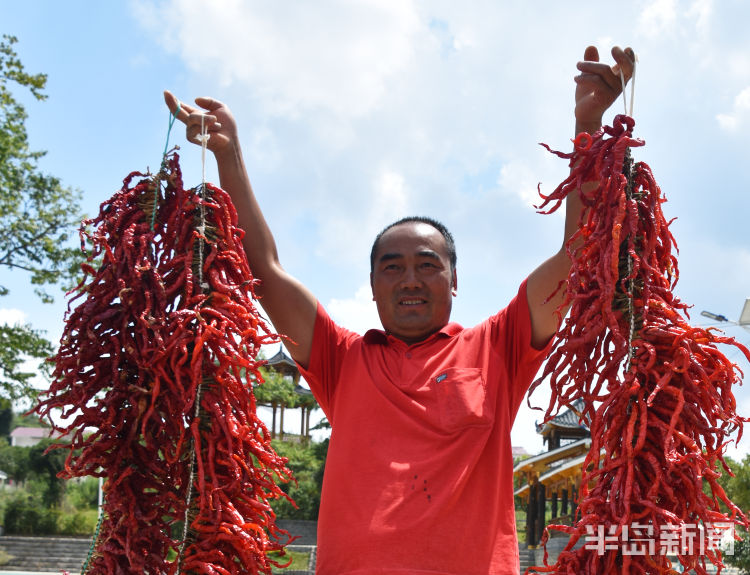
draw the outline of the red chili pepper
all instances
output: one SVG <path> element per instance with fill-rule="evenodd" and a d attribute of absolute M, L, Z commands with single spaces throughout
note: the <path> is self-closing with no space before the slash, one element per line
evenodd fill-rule
<path fill-rule="evenodd" d="M 676 258 L 671 251 L 677 247 L 661 208 L 665 200 L 647 164 L 631 162 L 627 149 L 645 144 L 632 137 L 633 119 L 618 115 L 613 124 L 589 137 L 578 135 L 573 153 L 552 152 L 570 161 L 571 175 L 538 206 L 543 213 L 555 211 L 569 193 L 577 193 L 583 182 L 599 182 L 598 187 L 581 198 L 585 208 L 578 231 L 567 246 L 572 261 L 564 306 L 571 305 L 543 373 L 531 390 L 548 377 L 552 393 L 546 419 L 576 400 L 583 400 L 582 420 L 591 428 L 592 444 L 583 466 L 577 521 L 573 527 L 549 526 L 572 536 L 554 566 L 533 568 L 546 573 L 673 573 L 671 562 L 659 552 L 661 529 L 670 523 L 677 527 L 719 521 L 748 526 L 748 520 L 717 483 L 721 467 L 728 470 L 722 451 L 736 429 L 740 434 L 747 419 L 737 414 L 731 386 L 740 382 L 741 371 L 720 352 L 719 345 L 733 345 L 750 360 L 750 352 L 741 344 L 712 330 L 691 327 L 687 321 L 687 306 L 672 294 L 679 275 Z M 614 526 L 618 531 L 636 521 L 653 527 L 657 552 L 653 557 L 624 555 L 622 545 L 598 555 L 596 549 L 572 548 L 590 525 Z M 677 556 L 680 564 L 706 574 L 706 559 L 717 566 L 722 565 L 720 550 L 698 555 L 702 543 L 697 540 L 692 553 Z M 703 494 L 703 481 L 710 486 L 710 495 Z"/>
<path fill-rule="evenodd" d="M 261 318 L 254 305 L 254 281 L 241 245 L 236 213 L 226 192 L 209 184 L 204 191 L 183 189 L 177 154 L 172 154 L 156 178 L 134 171 L 124 180 L 123 188 L 102 205 L 98 216 L 81 224 L 82 245 L 91 244 L 82 282 L 72 294 L 50 388 L 35 410 L 48 419 L 53 410 L 62 409 L 71 419 L 54 427 L 72 438 L 65 467 L 65 476 L 97 475 L 105 478 L 104 520 L 99 531 L 95 552 L 86 572 L 90 574 L 131 573 L 271 573 L 268 551 L 282 550 L 288 534 L 278 528 L 268 500 L 287 496 L 273 480 L 292 480 L 286 461 L 273 451 L 268 431 L 256 415 L 252 381 L 261 381 L 257 356 L 262 344 L 278 340 Z M 178 526 L 188 517 L 187 539 L 183 540 Z M 206 229 L 196 232 L 204 213 Z M 176 552 L 179 559 L 168 561 L 169 552 Z M 156 201 L 154 224 L 150 216 Z"/>

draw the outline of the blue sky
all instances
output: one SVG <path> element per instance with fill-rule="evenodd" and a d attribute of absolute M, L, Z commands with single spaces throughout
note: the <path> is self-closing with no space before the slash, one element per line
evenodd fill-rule
<path fill-rule="evenodd" d="M 571 137 L 575 66 L 587 44 L 596 44 L 607 59 L 611 45 L 632 46 L 639 55 L 635 99 L 636 134 L 647 141 L 635 157 L 649 164 L 668 201 L 664 208 L 680 248 L 677 296 L 693 306 L 692 322 L 707 326 L 699 311 L 710 310 L 736 320 L 750 291 L 750 246 L 748 241 L 750 120 L 750 39 L 742 26 L 750 20 L 750 4 L 742 0 L 707 1 L 641 0 L 628 3 L 582 2 L 423 2 L 408 0 L 261 2 L 183 0 L 114 2 L 1 1 L 0 32 L 18 36 L 17 51 L 28 71 L 48 73 L 47 102 L 36 102 L 19 93 L 30 116 L 27 124 L 32 148 L 48 151 L 41 168 L 83 192 L 83 210 L 93 216 L 129 172 L 159 165 L 169 119 L 160 94 L 167 88 L 186 101 L 203 94 L 227 101 L 237 118 L 251 180 L 275 234 L 284 267 L 307 284 L 340 323 L 359 331 L 379 326 L 367 285 L 369 245 L 379 228 L 406 214 L 430 215 L 447 223 L 458 245 L 459 294 L 454 306 L 454 320 L 471 326 L 507 303 L 524 277 L 560 246 L 562 217 L 537 215 L 533 207 L 537 183 L 550 192 L 565 175 L 565 164 L 538 146 L 540 141 L 565 150 Z M 24 277 L 15 273 L 7 282 L 13 293 L 0 301 L 0 320 L 29 322 L 56 340 L 62 330 L 64 297 L 51 306 L 34 300 Z M 540 415 L 523 407 L 513 430 L 513 442 L 533 453 L 543 448 L 532 427 Z M 200 182 L 200 151 L 186 143 L 180 126 L 171 139 L 182 146 L 182 164 L 187 185 Z M 741 412 L 750 416 L 750 389 L 735 390 Z M 728 325 L 726 332 L 750 346 L 750 331 Z M 750 365 L 735 352 L 730 355 L 750 374 Z M 623 109 L 619 99 L 605 121 Z M 546 405 L 543 391 L 531 402 Z M 737 454 L 750 452 L 746 438 Z M 215 168 L 209 163 L 208 179 L 215 179 Z"/>

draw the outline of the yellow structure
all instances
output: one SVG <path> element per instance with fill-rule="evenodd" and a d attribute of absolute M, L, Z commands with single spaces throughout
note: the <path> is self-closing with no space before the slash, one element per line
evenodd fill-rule
<path fill-rule="evenodd" d="M 537 432 L 543 435 L 548 451 L 519 461 L 514 468 L 515 496 L 523 500 L 527 511 L 526 528 L 526 545 L 533 549 L 540 543 L 546 524 L 547 511 L 551 512 L 551 522 L 559 524 L 572 524 L 578 493 L 580 489 L 582 464 L 591 446 L 590 430 L 580 419 L 581 402 L 574 402 L 571 408 L 545 423 L 537 426 Z"/>

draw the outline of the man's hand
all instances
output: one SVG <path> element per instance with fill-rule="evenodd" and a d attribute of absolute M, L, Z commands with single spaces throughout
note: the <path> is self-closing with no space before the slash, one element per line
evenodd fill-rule
<path fill-rule="evenodd" d="M 201 108 L 196 108 L 178 100 L 170 91 L 164 91 L 164 98 L 169 110 L 174 114 L 179 105 L 178 119 L 186 125 L 186 136 L 189 141 L 200 145 L 200 137 L 203 123 L 210 137 L 207 144 L 208 149 L 218 156 L 230 149 L 237 143 L 237 133 L 236 122 L 228 107 L 220 101 L 209 98 L 196 98 L 195 103 Z"/>
<path fill-rule="evenodd" d="M 622 92 L 622 82 L 620 71 L 624 74 L 626 82 L 630 80 L 634 71 L 635 54 L 631 48 L 622 49 L 614 46 L 611 53 L 615 62 L 613 66 L 599 62 L 598 50 L 593 45 L 585 49 L 584 61 L 578 62 L 577 67 L 581 73 L 575 77 L 576 86 L 575 99 L 576 134 L 585 131 L 591 133 L 601 128 L 603 114 L 612 104 Z"/>

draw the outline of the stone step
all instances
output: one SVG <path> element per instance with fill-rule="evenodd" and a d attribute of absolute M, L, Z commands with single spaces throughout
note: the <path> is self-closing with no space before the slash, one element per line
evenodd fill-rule
<path fill-rule="evenodd" d="M 90 550 L 91 540 L 86 538 L 41 537 L 0 536 L 0 549 L 8 555 L 9 560 L 4 564 L 0 565 L 0 574 L 20 571 L 40 573 L 55 573 L 60 574 L 62 570 L 66 570 L 75 575 L 80 572 Z M 288 549 L 298 551 L 311 553 L 310 571 L 287 572 L 291 575 L 312 575 L 314 568 L 315 546 L 292 544 Z"/>
<path fill-rule="evenodd" d="M 0 572 L 19 570 L 60 573 L 64 569 L 73 572 L 80 572 L 81 567 L 87 556 L 90 548 L 91 542 L 90 538 L 1 536 L 0 541 L 0 549 L 8 555 L 8 560 L 4 565 L 0 565 Z"/>

